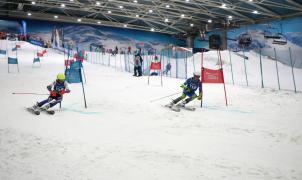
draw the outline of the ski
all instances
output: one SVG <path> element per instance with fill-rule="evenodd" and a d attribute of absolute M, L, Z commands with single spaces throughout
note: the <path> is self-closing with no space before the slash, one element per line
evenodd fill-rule
<path fill-rule="evenodd" d="M 194 111 L 197 109 L 194 107 L 189 107 L 177 105 L 178 108 L 190 111 Z"/>
<path fill-rule="evenodd" d="M 55 111 L 53 110 L 47 110 L 43 108 L 42 109 L 41 107 L 40 112 L 44 112 L 50 115 L 54 115 L 55 113 Z"/>
<path fill-rule="evenodd" d="M 31 107 L 27 108 L 26 109 L 26 110 L 36 115 L 40 115 L 40 111 L 39 110 L 35 110 Z"/>
<path fill-rule="evenodd" d="M 176 107 L 177 106 L 172 106 L 169 104 L 164 106 L 164 107 L 168 108 L 173 111 L 178 112 L 180 112 L 180 108 Z"/>

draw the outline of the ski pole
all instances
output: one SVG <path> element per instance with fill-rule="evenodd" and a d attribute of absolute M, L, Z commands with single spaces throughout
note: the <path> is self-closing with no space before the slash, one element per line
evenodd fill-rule
<path fill-rule="evenodd" d="M 183 92 L 179 92 L 177 93 L 176 93 L 166 96 L 152 100 L 149 102 L 153 102 L 167 98 L 181 93 Z"/>
<path fill-rule="evenodd" d="M 17 95 L 50 95 L 48 94 L 34 93 L 14 93 L 16 92 L 12 93 L 12 94 Z"/>

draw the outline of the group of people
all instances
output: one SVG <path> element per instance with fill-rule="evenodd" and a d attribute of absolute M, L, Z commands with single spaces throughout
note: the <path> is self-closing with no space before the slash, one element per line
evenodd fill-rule
<path fill-rule="evenodd" d="M 58 104 L 63 100 L 63 95 L 66 93 L 70 93 L 70 91 L 67 84 L 65 74 L 61 73 L 60 72 L 57 76 L 56 80 L 54 82 L 47 86 L 47 88 L 50 94 L 48 98 L 40 102 L 38 102 L 31 108 L 35 110 L 37 109 L 40 110 L 48 110 L 48 109 L 53 107 Z M 192 77 L 188 79 L 180 86 L 183 90 L 182 95 L 174 100 L 167 106 L 171 107 L 175 105 L 178 105 L 183 107 L 188 103 L 195 99 L 201 100 L 202 98 L 202 84 L 200 78 L 202 73 L 198 72 L 194 72 Z M 142 69 L 143 59 L 140 53 L 140 51 L 136 51 L 135 55 L 134 56 L 134 72 L 133 76 L 137 77 L 142 76 Z M 165 73 L 168 73 L 171 69 L 171 65 L 172 64 L 168 63 L 166 68 Z M 198 95 L 195 93 L 198 89 L 199 91 Z"/>

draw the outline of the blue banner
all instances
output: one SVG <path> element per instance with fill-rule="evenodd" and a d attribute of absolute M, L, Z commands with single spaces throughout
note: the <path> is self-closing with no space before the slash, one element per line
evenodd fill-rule
<path fill-rule="evenodd" d="M 6 50 L 1 50 L 0 48 L 0 54 L 5 55 L 6 55 Z"/>
<path fill-rule="evenodd" d="M 19 59 L 15 58 L 8 57 L 8 64 L 18 64 L 18 60 Z"/>
<path fill-rule="evenodd" d="M 13 48 L 12 47 L 12 51 L 17 51 L 17 47 Z"/>
<path fill-rule="evenodd" d="M 29 39 L 29 42 L 32 44 L 37 45 L 41 47 L 44 47 L 44 43 L 45 42 L 32 39 Z"/>
<path fill-rule="evenodd" d="M 75 69 L 69 68 L 71 69 L 66 69 L 65 72 L 66 79 L 68 83 L 81 83 L 82 81 L 82 76 L 81 69 Z"/>
<path fill-rule="evenodd" d="M 38 62 L 40 62 L 40 59 L 38 58 L 34 58 L 33 63 Z"/>

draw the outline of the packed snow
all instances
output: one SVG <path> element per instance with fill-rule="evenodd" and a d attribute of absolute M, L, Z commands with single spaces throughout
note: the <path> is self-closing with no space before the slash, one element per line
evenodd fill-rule
<path fill-rule="evenodd" d="M 171 179 L 176 180 L 199 180 L 236 179 L 241 180 L 302 179 L 302 123 L 301 118 L 302 94 L 284 90 L 277 91 L 270 88 L 250 87 L 226 84 L 229 106 L 225 107 L 223 85 L 204 84 L 204 97 L 203 108 L 200 108 L 200 101 L 194 101 L 189 105 L 197 108 L 195 112 L 188 111 L 174 112 L 164 107 L 173 97 L 151 102 L 152 100 L 182 91 L 179 87 L 184 79 L 164 77 L 164 85 L 160 87 L 160 78 L 155 76 L 150 78 L 150 85 L 147 84 L 147 76 L 135 77 L 119 68 L 114 68 L 84 61 L 84 68 L 87 79 L 85 86 L 88 109 L 84 108 L 81 84 L 70 84 L 71 93 L 64 96 L 62 108 L 56 107 L 56 114 L 52 116 L 45 113 L 36 116 L 24 110 L 38 101 L 45 99 L 48 95 L 19 95 L 11 93 L 48 93 L 46 86 L 56 78 L 56 74 L 64 71 L 64 55 L 50 49 L 42 59 L 41 66 L 32 63 L 36 52 L 43 49 L 24 42 L 17 42 L 21 46 L 18 52 L 20 74 L 15 65 L 10 65 L 10 73 L 7 72 L 7 58 L 0 54 L 0 90 L 2 97 L 0 103 L 0 179 L 7 180 L 32 179 L 98 179 L 130 180 L 137 179 L 152 180 L 156 179 L 161 180 Z M 208 53 L 208 59 L 215 58 L 216 53 Z M 8 49 L 14 46 L 15 42 L 9 42 Z M 257 83 L 251 78 L 249 83 Z M 226 69 L 225 74 L 231 73 Z M 12 51 L 9 55 L 14 56 Z"/>

